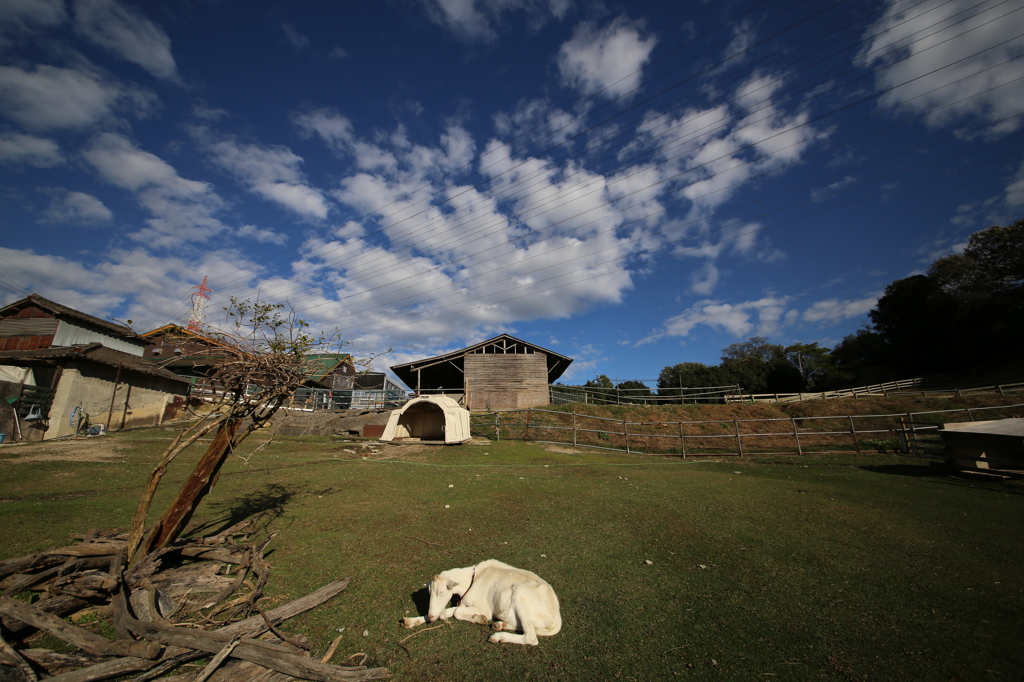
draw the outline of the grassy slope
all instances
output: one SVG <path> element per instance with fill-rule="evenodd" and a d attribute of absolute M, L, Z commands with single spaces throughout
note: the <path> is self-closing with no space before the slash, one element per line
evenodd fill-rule
<path fill-rule="evenodd" d="M 300 596 L 339 576 L 353 577 L 351 588 L 328 604 L 287 624 L 287 630 L 307 633 L 320 653 L 344 627 L 340 656 L 366 651 L 372 665 L 389 665 L 398 680 L 668 679 L 676 676 L 793 679 L 949 679 L 1014 678 L 1024 663 L 1020 644 L 1024 551 L 1024 496 L 1016 485 L 985 487 L 957 480 L 925 462 L 885 456 L 849 456 L 862 466 L 825 465 L 823 458 L 788 458 L 785 465 L 749 461 L 657 462 L 605 453 L 556 453 L 514 442 L 432 449 L 387 461 L 364 460 L 327 439 L 280 439 L 253 457 L 251 469 L 233 461 L 193 523 L 219 526 L 250 511 L 270 510 L 276 530 L 269 595 L 277 601 Z M 106 442 L 125 445 L 114 463 L 0 463 L 0 522 L 6 530 L 2 558 L 66 544 L 66 534 L 94 527 L 126 527 L 145 477 L 170 434 L 159 431 L 110 437 Z M 409 656 L 396 644 L 411 633 L 398 627 L 397 618 L 417 611 L 413 595 L 433 572 L 494 557 L 536 571 L 554 585 L 562 603 L 564 630 L 536 647 L 490 646 L 485 628 L 460 621 L 406 640 Z M 161 497 L 166 501 L 186 473 L 178 468 Z M 20 448 L 2 448 L 0 459 L 19 457 Z"/>

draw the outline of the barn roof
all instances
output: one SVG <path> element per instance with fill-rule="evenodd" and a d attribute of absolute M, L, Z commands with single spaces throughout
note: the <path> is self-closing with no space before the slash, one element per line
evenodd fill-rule
<path fill-rule="evenodd" d="M 310 367 L 309 378 L 314 381 L 321 381 L 325 378 L 334 370 L 344 363 L 352 364 L 352 355 L 347 353 L 321 353 L 319 354 L 307 354 L 304 358 Z"/>
<path fill-rule="evenodd" d="M 463 363 L 465 355 L 474 354 L 500 354 L 510 352 L 542 353 L 546 356 L 549 383 L 555 382 L 564 372 L 574 359 L 506 334 L 503 334 L 465 348 L 442 355 L 393 366 L 389 368 L 409 387 L 416 387 L 417 371 L 429 370 L 429 380 L 424 387 L 434 388 L 457 389 L 463 386 Z M 427 378 L 426 372 L 423 378 Z"/>

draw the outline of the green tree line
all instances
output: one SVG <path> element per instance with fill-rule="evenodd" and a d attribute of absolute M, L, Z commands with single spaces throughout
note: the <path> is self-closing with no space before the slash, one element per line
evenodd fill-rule
<path fill-rule="evenodd" d="M 585 384 L 592 402 L 649 402 L 651 398 L 685 397 L 687 388 L 737 386 L 745 393 L 781 393 L 829 390 L 867 385 L 937 373 L 953 372 L 1006 362 L 1019 362 L 1024 332 L 1024 219 L 1007 226 L 994 226 L 971 235 L 964 251 L 935 260 L 926 272 L 891 282 L 868 315 L 871 322 L 830 349 L 815 343 L 775 344 L 760 336 L 725 347 L 718 365 L 688 362 L 664 367 L 658 377 L 656 394 L 640 381 L 613 382 L 604 374 Z"/>

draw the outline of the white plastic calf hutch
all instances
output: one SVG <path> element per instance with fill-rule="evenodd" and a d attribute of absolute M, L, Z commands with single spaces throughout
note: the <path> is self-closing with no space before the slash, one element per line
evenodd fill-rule
<path fill-rule="evenodd" d="M 387 442 L 418 441 L 441 442 L 445 444 L 457 444 L 470 442 L 470 412 L 459 405 L 454 399 L 443 396 L 424 396 L 410 401 L 401 409 L 392 412 L 380 440 Z"/>

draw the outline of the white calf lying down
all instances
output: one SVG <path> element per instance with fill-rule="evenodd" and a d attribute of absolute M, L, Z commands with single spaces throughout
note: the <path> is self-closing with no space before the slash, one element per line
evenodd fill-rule
<path fill-rule="evenodd" d="M 552 636 L 559 632 L 561 623 L 558 599 L 551 586 L 535 574 L 495 560 L 488 560 L 474 566 L 448 570 L 434 576 L 429 584 L 430 602 L 427 617 L 404 618 L 401 623 L 404 628 L 413 628 L 427 622 L 453 617 L 457 619 L 486 625 L 494 621 L 492 627 L 497 631 L 488 641 L 537 645 L 539 636 Z M 453 594 L 462 596 L 458 607 L 446 608 Z"/>

